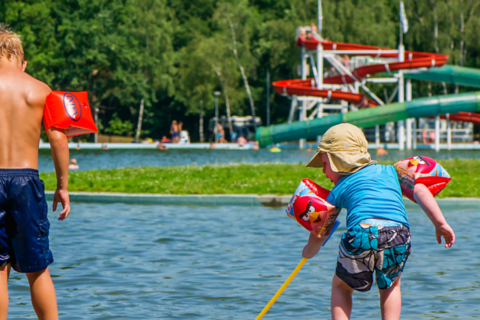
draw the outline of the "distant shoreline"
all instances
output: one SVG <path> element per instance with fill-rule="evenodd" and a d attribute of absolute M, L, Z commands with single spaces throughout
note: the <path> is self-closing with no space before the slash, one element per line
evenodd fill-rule
<path fill-rule="evenodd" d="M 90 150 L 101 150 L 105 146 L 111 150 L 151 149 L 157 149 L 158 142 L 150 143 L 81 143 L 70 142 L 68 145 L 69 149 Z M 203 149 L 211 149 L 211 143 L 196 143 L 183 144 L 175 143 L 163 143 L 163 145 L 169 149 L 176 150 Z M 241 146 L 236 143 L 216 143 L 213 149 L 218 150 L 252 150 L 254 143 L 250 142 Z M 470 143 L 451 143 L 451 150 L 480 150 L 480 144 Z M 368 143 L 368 150 L 375 150 L 379 147 L 389 150 L 399 150 L 399 143 L 381 143 L 377 145 L 374 143 Z M 298 144 L 294 143 L 283 143 L 276 145 L 281 149 L 299 149 Z M 434 144 L 418 144 L 416 150 L 434 150 L 435 148 Z M 305 148 L 305 149 L 309 147 L 315 150 L 317 147 L 317 142 L 307 142 Z M 50 149 L 50 143 L 39 143 L 39 149 Z M 440 147 L 440 151 L 447 151 L 447 144 L 441 142 Z M 268 148 L 264 148 L 264 150 L 268 150 Z"/>

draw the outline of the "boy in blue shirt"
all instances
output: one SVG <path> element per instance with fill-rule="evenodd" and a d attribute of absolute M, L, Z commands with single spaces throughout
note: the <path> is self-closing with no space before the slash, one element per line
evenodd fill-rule
<path fill-rule="evenodd" d="M 332 283 L 331 302 L 331 312 L 333 320 L 349 319 L 352 308 L 352 291 L 369 291 L 372 285 L 374 271 L 379 289 L 382 320 L 398 320 L 401 312 L 401 300 L 400 277 L 411 250 L 411 233 L 396 171 L 393 166 L 378 165 L 376 161 L 372 161 L 367 149 L 367 142 L 362 131 L 354 125 L 344 123 L 331 128 L 323 135 L 317 153 L 307 165 L 307 167 L 323 167 L 323 172 L 335 185 L 328 197 L 327 201 L 339 208 L 347 208 L 347 232 L 342 236 L 336 270 Z M 437 241 L 440 245 L 442 235 L 445 240 L 445 247 L 451 247 L 455 240 L 454 232 L 448 224 L 431 193 L 424 185 L 418 184 L 414 190 L 414 198 L 435 226 Z M 312 258 L 319 250 L 326 238 L 318 238 L 311 234 L 303 252 L 303 258 Z"/>

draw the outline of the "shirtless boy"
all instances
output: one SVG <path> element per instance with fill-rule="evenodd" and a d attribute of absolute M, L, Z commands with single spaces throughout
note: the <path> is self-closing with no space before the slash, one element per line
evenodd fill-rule
<path fill-rule="evenodd" d="M 48 86 L 25 73 L 27 63 L 24 59 L 23 48 L 19 36 L 0 24 L 0 320 L 6 319 L 8 311 L 8 279 L 11 266 L 15 271 L 25 273 L 29 281 L 32 303 L 38 318 L 51 320 L 58 319 L 57 305 L 54 287 L 49 272 L 48 265 L 54 261 L 48 242 L 49 224 L 47 217 L 48 210 L 44 192 L 44 185 L 38 176 L 38 150 L 43 112 L 46 99 L 51 90 Z M 63 131 L 52 128 L 47 132 L 50 143 L 57 176 L 57 188 L 54 195 L 53 212 L 59 202 L 63 205 L 59 220 L 64 220 L 70 212 L 70 203 L 67 189 L 68 181 L 69 152 L 66 137 Z"/>

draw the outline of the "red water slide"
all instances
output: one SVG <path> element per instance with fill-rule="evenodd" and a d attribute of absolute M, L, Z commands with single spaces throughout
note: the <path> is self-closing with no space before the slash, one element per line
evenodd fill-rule
<path fill-rule="evenodd" d="M 455 121 L 471 122 L 477 125 L 480 125 L 480 114 L 476 113 L 464 112 L 459 112 L 455 114 L 451 114 L 449 117 L 450 120 Z M 440 116 L 443 119 L 447 118 L 445 117 L 447 116 L 444 115 Z"/>
<path fill-rule="evenodd" d="M 356 69 L 352 72 L 353 76 L 345 75 L 338 75 L 325 78 L 323 83 L 334 84 L 341 84 L 352 83 L 363 80 L 366 76 L 383 72 L 391 72 L 400 70 L 413 69 L 428 67 L 439 67 L 447 63 L 448 55 L 441 54 L 428 53 L 409 51 L 405 51 L 404 56 L 404 61 L 393 61 L 388 63 L 363 66 Z M 355 51 L 355 55 L 362 55 L 374 57 L 390 58 L 394 58 L 398 59 L 398 53 L 387 53 L 384 51 L 391 51 L 396 49 L 391 49 L 379 47 L 363 45 L 333 42 L 329 41 L 319 41 L 313 37 L 308 38 L 300 36 L 295 45 L 313 50 L 317 49 L 318 44 L 322 44 L 323 50 L 332 50 Z M 360 51 L 368 51 L 364 54 L 358 53 Z"/>
<path fill-rule="evenodd" d="M 328 77 L 324 78 L 323 82 L 327 84 L 347 84 L 362 80 L 369 75 L 384 72 L 389 72 L 406 69 L 413 69 L 426 67 L 443 66 L 447 61 L 449 55 L 409 51 L 405 51 L 403 62 L 393 61 L 388 63 L 363 66 L 356 69 L 352 72 L 352 76 L 345 74 Z M 362 94 L 338 90 L 324 89 L 317 89 L 315 79 L 311 78 L 305 80 L 287 80 L 277 81 L 273 83 L 275 92 L 281 94 L 305 96 L 314 96 L 338 100 L 344 100 L 354 104 L 361 108 L 378 106 L 377 102 L 368 98 Z M 398 53 L 391 53 L 392 49 L 363 45 L 343 43 L 328 41 L 319 41 L 314 37 L 299 36 L 295 45 L 315 51 L 320 43 L 325 51 L 334 50 L 351 51 L 358 55 L 387 58 L 394 58 L 398 59 Z M 360 52 L 365 50 L 365 54 Z"/>
<path fill-rule="evenodd" d="M 357 81 L 361 81 L 366 77 L 378 73 L 387 72 L 389 73 L 400 70 L 439 67 L 447 63 L 448 55 L 410 51 L 405 51 L 404 56 L 404 61 L 399 62 L 397 53 L 391 53 L 393 49 L 364 45 L 335 42 L 325 40 L 320 42 L 315 37 L 299 36 L 296 42 L 297 46 L 312 50 L 316 50 L 320 43 L 325 51 L 336 50 L 355 52 L 355 55 L 397 59 L 398 60 L 386 63 L 362 66 L 352 71 L 352 76 L 345 74 L 331 76 L 323 78 L 323 83 L 330 84 L 349 84 Z M 360 108 L 371 107 L 376 107 L 379 105 L 376 101 L 369 99 L 363 94 L 346 91 L 327 89 L 316 89 L 316 82 L 314 78 L 310 78 L 306 80 L 297 79 L 277 81 L 273 83 L 274 89 L 278 94 L 282 94 L 304 96 L 313 96 L 326 98 L 334 100 L 343 100 L 355 104 Z M 461 112 L 450 116 L 450 120 L 472 122 L 480 125 L 480 114 Z"/>

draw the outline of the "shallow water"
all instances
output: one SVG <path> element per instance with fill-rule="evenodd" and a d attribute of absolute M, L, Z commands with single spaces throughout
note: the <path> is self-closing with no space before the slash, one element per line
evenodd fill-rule
<path fill-rule="evenodd" d="M 124 167 L 155 166 L 173 166 L 219 164 L 244 163 L 307 163 L 315 153 L 315 147 L 313 151 L 294 149 L 284 149 L 279 153 L 273 153 L 266 149 L 256 150 L 171 150 L 164 151 L 153 150 L 70 150 L 70 157 L 77 159 L 81 170 L 106 169 Z M 439 160 L 446 159 L 480 159 L 480 150 L 456 150 L 435 152 L 435 150 L 407 150 L 403 151 L 389 150 L 389 155 L 377 157 L 374 150 L 370 150 L 373 159 L 384 161 L 397 161 L 415 155 L 425 155 Z M 55 171 L 50 151 L 42 149 L 39 153 L 39 171 L 48 172 Z"/>
<path fill-rule="evenodd" d="M 306 242 L 307 232 L 286 217 L 283 209 L 231 207 L 201 207 L 74 204 L 71 216 L 63 223 L 56 220 L 56 214 L 51 214 L 51 246 L 55 259 L 51 269 L 56 289 L 61 319 L 254 319 L 301 260 L 301 251 Z M 413 250 L 402 279 L 403 301 L 402 319 L 480 319 L 480 284 L 478 272 L 480 259 L 476 249 L 480 244 L 474 222 L 479 214 L 475 211 L 444 212 L 457 234 L 457 241 L 452 249 L 446 249 L 436 244 L 433 228 L 425 214 L 417 210 L 410 210 L 409 216 L 413 234 Z M 338 242 L 344 229 L 345 216 L 341 214 L 342 225 L 324 249 L 313 259 L 307 262 L 294 280 L 263 319 L 330 319 L 329 306 L 330 285 L 335 266 Z M 35 318 L 28 292 L 28 283 L 23 275 L 13 272 L 10 283 L 10 319 Z M 372 289 L 368 294 L 354 294 L 353 319 L 380 319 L 377 290 Z"/>

